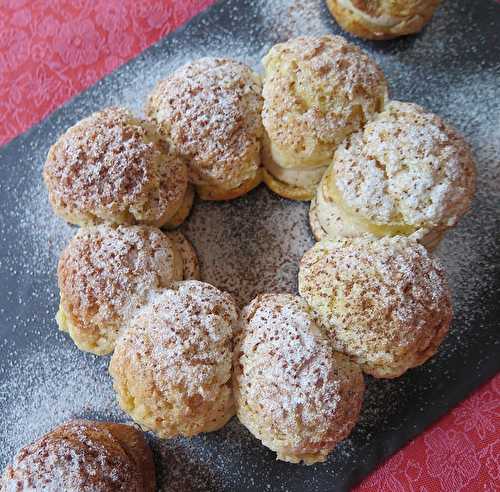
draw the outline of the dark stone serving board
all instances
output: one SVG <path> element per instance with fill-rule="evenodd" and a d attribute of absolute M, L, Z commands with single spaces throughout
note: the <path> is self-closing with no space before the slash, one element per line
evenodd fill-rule
<path fill-rule="evenodd" d="M 158 465 L 161 490 L 286 490 L 301 491 L 348 490 L 390 455 L 408 442 L 499 370 L 500 218 L 500 4 L 487 0 L 452 0 L 445 2 L 429 26 L 418 36 L 375 44 L 346 36 L 369 52 L 385 70 L 393 98 L 416 102 L 443 116 L 465 134 L 477 157 L 478 191 L 472 212 L 447 236 L 437 253 L 448 270 L 455 303 L 455 318 L 451 332 L 436 358 L 396 380 L 382 382 L 366 377 L 367 393 L 360 422 L 350 437 L 336 449 L 327 462 L 309 467 L 274 461 L 274 456 L 233 419 L 222 431 L 190 439 L 160 441 L 150 436 Z M 18 448 L 69 417 L 88 417 L 128 421 L 116 405 L 107 371 L 108 357 L 98 358 L 78 351 L 67 337 L 57 332 L 54 317 L 58 302 L 56 267 L 58 253 L 75 230 L 51 215 L 41 180 L 41 169 L 49 146 L 67 127 L 89 113 L 109 104 L 123 104 L 138 112 L 155 81 L 189 59 L 207 55 L 229 55 L 255 65 L 272 44 L 298 34 L 342 33 L 320 0 L 227 0 L 217 4 L 60 108 L 41 123 L 0 149 L 0 382 L 0 468 L 4 467 Z M 243 302 L 260 290 L 296 290 L 297 260 L 313 242 L 307 227 L 307 205 L 282 200 L 261 187 L 243 198 L 226 204 L 196 203 L 194 212 L 183 228 L 201 254 L 204 279 L 234 292 Z M 226 252 L 234 254 L 233 263 Z"/>

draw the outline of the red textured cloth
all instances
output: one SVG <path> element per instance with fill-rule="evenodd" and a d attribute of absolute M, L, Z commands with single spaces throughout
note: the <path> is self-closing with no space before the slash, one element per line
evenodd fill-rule
<path fill-rule="evenodd" d="M 43 118 L 69 98 L 86 88 L 212 3 L 213 0 L 61 0 L 2 0 L 0 8 L 0 144 L 5 143 Z M 498 375 L 424 433 L 396 454 L 355 489 L 359 492 L 378 491 L 390 492 L 409 491 L 428 492 L 441 490 L 453 492 L 464 491 L 500 491 L 500 375 Z"/>

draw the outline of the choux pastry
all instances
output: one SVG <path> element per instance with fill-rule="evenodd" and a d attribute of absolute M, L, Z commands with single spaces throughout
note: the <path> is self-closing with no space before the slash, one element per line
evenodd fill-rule
<path fill-rule="evenodd" d="M 284 197 L 303 200 L 311 200 L 324 171 L 331 161 L 336 148 L 347 136 L 363 127 L 366 122 L 371 120 L 377 112 L 382 110 L 387 98 L 387 85 L 383 72 L 367 54 L 341 37 L 328 35 L 320 37 L 300 37 L 275 45 L 264 58 L 263 94 L 264 100 L 262 118 L 266 134 L 264 139 L 263 160 L 265 169 L 264 180 L 271 189 Z"/>
<path fill-rule="evenodd" d="M 170 220 L 184 206 L 181 216 L 176 216 L 176 225 L 187 216 L 185 198 L 188 184 L 187 169 L 184 163 L 169 152 L 152 125 L 131 115 L 127 110 L 119 108 L 107 108 L 82 120 L 66 131 L 50 149 L 44 168 L 43 175 L 49 194 L 49 200 L 55 213 L 70 223 L 85 226 L 103 223 L 126 224 L 145 224 L 159 227 L 168 226 Z"/>
<path fill-rule="evenodd" d="M 288 294 L 265 294 L 257 297 L 243 311 L 234 354 L 234 374 L 233 383 L 237 415 L 242 424 L 267 447 L 276 452 L 278 459 L 295 463 L 303 462 L 310 464 L 324 461 L 339 441 L 347 437 L 357 420 L 363 399 L 364 387 L 363 377 L 360 368 L 343 355 L 334 352 L 326 335 L 319 329 L 306 302 L 299 297 Z"/>
<path fill-rule="evenodd" d="M 371 235 L 362 237 L 333 240 L 326 239 L 317 243 L 301 259 L 299 274 L 299 292 L 312 308 L 319 324 L 330 336 L 334 349 L 347 355 L 361 366 L 364 372 L 379 378 L 392 378 L 400 376 L 407 370 L 423 363 L 435 354 L 448 331 L 452 315 L 450 293 L 444 271 L 437 260 L 431 257 L 425 248 L 410 238 L 403 236 L 376 238 Z"/>
<path fill-rule="evenodd" d="M 195 186 L 200 198 L 207 200 L 229 200 L 245 194 L 262 181 L 261 160 L 261 141 L 263 133 L 261 118 L 262 101 L 260 77 L 243 63 L 223 58 L 201 58 L 180 68 L 158 84 L 149 97 L 145 112 L 157 126 L 161 134 L 178 155 L 184 158 L 188 166 L 190 180 Z"/>
<path fill-rule="evenodd" d="M 118 340 L 109 368 L 120 405 L 138 424 L 163 438 L 178 436 L 190 436 L 219 429 L 234 415 L 234 406 L 231 388 L 232 356 L 233 344 L 232 331 L 238 320 L 238 311 L 232 298 L 209 284 L 193 280 L 175 283 L 168 289 L 158 292 L 150 301 L 129 323 L 124 333 Z"/>
<path fill-rule="evenodd" d="M 345 237 L 354 237 L 367 233 L 380 237 L 386 235 L 416 235 L 422 244 L 431 249 L 437 244 L 447 229 L 455 225 L 461 216 L 469 209 L 475 190 L 475 165 L 470 149 L 460 134 L 435 115 L 414 104 L 392 101 L 375 119 L 340 145 L 318 188 L 315 200 L 311 203 L 310 216 L 311 227 L 317 240 L 327 236 L 332 238 Z"/>
<path fill-rule="evenodd" d="M 60 425 L 34 442 L 22 448 L 0 478 L 0 492 L 28 491 L 63 491 L 86 492 L 94 491 L 105 492 L 125 491 L 130 492 L 152 492 L 156 491 L 155 470 L 152 454 L 142 432 L 129 425 L 106 422 L 96 422 L 81 420 L 73 420 Z"/>

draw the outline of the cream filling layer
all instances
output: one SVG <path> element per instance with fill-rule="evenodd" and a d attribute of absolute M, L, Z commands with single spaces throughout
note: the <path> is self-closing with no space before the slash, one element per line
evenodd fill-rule
<path fill-rule="evenodd" d="M 306 159 L 295 153 L 280 148 L 266 138 L 267 142 L 265 144 L 267 148 L 266 150 L 270 153 L 272 159 L 276 164 L 282 168 L 305 169 L 323 167 L 330 165 L 332 155 L 331 157 L 329 154 L 327 158 L 324 154 L 321 158 L 311 159 Z"/>
<path fill-rule="evenodd" d="M 350 217 L 341 210 L 334 201 L 326 199 L 324 193 L 324 183 L 323 180 L 317 190 L 316 203 L 316 216 L 321 227 L 329 237 L 357 237 L 368 231 L 360 225 L 348 219 Z"/>
<path fill-rule="evenodd" d="M 414 233 L 418 228 L 414 226 L 403 224 L 378 224 L 368 220 L 357 214 L 344 203 L 339 192 L 336 188 L 331 166 L 323 177 L 320 186 L 318 187 L 317 204 L 317 216 L 320 224 L 327 234 L 332 236 L 351 237 L 359 236 L 364 233 L 369 233 L 379 237 L 384 236 L 405 235 L 407 236 Z"/>
<path fill-rule="evenodd" d="M 317 186 L 327 166 L 323 166 L 315 168 L 283 168 L 271 159 L 265 159 L 264 166 L 270 174 L 280 181 L 290 185 L 302 188 L 313 188 Z"/>
<path fill-rule="evenodd" d="M 436 248 L 444 236 L 448 227 L 438 227 L 431 229 L 405 225 L 382 225 L 371 222 L 354 213 L 347 205 L 343 204 L 335 187 L 330 184 L 333 178 L 329 169 L 325 174 L 318 188 L 316 198 L 311 205 L 315 207 L 317 222 L 326 235 L 332 237 L 356 237 L 366 233 L 372 234 L 377 237 L 401 235 L 410 236 L 431 251 Z"/>

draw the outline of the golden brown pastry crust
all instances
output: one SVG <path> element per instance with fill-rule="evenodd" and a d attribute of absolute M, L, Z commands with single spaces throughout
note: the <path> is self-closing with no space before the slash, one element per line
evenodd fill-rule
<path fill-rule="evenodd" d="M 311 227 L 319 240 L 326 235 L 333 237 L 354 237 L 367 233 L 378 236 L 403 234 L 408 235 L 417 234 L 420 242 L 430 248 L 437 244 L 447 229 L 455 225 L 461 216 L 469 209 L 475 190 L 475 167 L 473 157 L 469 147 L 461 135 L 435 115 L 414 104 L 391 101 L 382 112 L 361 131 L 350 136 L 336 151 L 332 163 L 323 176 L 314 201 L 311 205 Z"/>
<path fill-rule="evenodd" d="M 266 446 L 277 453 L 278 459 L 295 463 L 303 461 L 308 464 L 324 461 L 337 443 L 347 436 L 357 421 L 363 398 L 364 386 L 362 374 L 358 366 L 341 354 L 333 352 L 328 337 L 318 328 L 304 299 L 288 294 L 265 294 L 257 297 L 242 311 L 242 321 L 236 339 L 233 385 L 238 418 Z"/>
<path fill-rule="evenodd" d="M 31 444 L 21 449 L 0 479 L 0 490 L 6 492 L 12 490 L 66 491 L 85 492 L 113 492 L 117 491 L 138 492 L 152 492 L 156 490 L 155 471 L 152 454 L 142 432 L 135 428 L 124 424 L 78 420 L 73 420 L 60 425 Z"/>
<path fill-rule="evenodd" d="M 164 225 L 176 212 L 182 204 L 187 188 L 187 168 L 178 158 L 172 155 L 160 141 L 159 135 L 150 124 L 133 116 L 126 110 L 119 108 L 107 108 L 82 120 L 65 132 L 49 150 L 43 173 L 49 194 L 49 199 L 55 212 L 69 222 L 83 226 L 94 225 L 99 223 Z"/>
<path fill-rule="evenodd" d="M 102 225 L 88 228 L 80 229 L 62 253 L 58 264 L 58 276 L 61 299 L 57 320 L 61 330 L 67 331 L 80 349 L 101 355 L 111 352 L 118 336 L 127 320 L 141 307 L 146 303 L 152 291 L 170 286 L 174 282 L 183 279 L 184 268 L 197 274 L 197 263 L 194 250 L 186 257 L 188 264 L 184 264 L 184 257 L 177 247 L 179 243 L 169 238 L 158 229 L 148 226 L 116 226 Z M 180 237 L 180 233 L 175 233 L 175 237 Z"/>
<path fill-rule="evenodd" d="M 255 175 L 242 183 L 237 187 L 229 190 L 215 186 L 197 186 L 196 189 L 198 195 L 202 200 L 213 201 L 223 201 L 235 199 L 248 193 L 255 188 L 261 183 L 263 178 L 262 173 L 262 169 L 259 168 Z"/>
<path fill-rule="evenodd" d="M 299 274 L 299 292 L 312 308 L 318 321 L 328 332 L 335 349 L 346 354 L 361 365 L 364 372 L 380 378 L 398 377 L 407 370 L 423 363 L 435 353 L 448 331 L 452 315 L 451 298 L 444 271 L 437 260 L 430 257 L 425 248 L 412 239 L 403 236 L 376 238 L 367 235 L 356 238 L 320 241 L 307 252 L 301 260 Z"/>
<path fill-rule="evenodd" d="M 118 341 L 109 368 L 120 405 L 136 422 L 163 438 L 169 438 L 180 435 L 191 436 L 204 432 L 210 432 L 220 428 L 234 415 L 234 406 L 231 388 L 232 351 L 233 347 L 232 330 L 238 319 L 238 311 L 232 298 L 209 284 L 193 280 L 175 283 L 171 288 L 158 292 L 142 310 L 130 321 L 124 334 Z"/>
<path fill-rule="evenodd" d="M 259 76 L 243 63 L 223 58 L 203 58 L 187 64 L 160 82 L 149 97 L 146 112 L 158 127 L 163 137 L 172 147 L 176 153 L 184 158 L 188 164 L 190 181 L 198 188 L 200 196 L 205 199 L 229 199 L 240 195 L 243 189 L 252 189 L 260 166 L 260 143 L 263 131 L 260 112 L 262 107 L 261 84 Z M 244 188 L 241 184 L 251 182 L 253 186 Z"/>
<path fill-rule="evenodd" d="M 190 213 L 193 205 L 194 199 L 195 194 L 193 185 L 188 184 L 182 203 L 175 213 L 162 227 L 163 228 L 168 230 L 172 230 L 178 227 L 186 220 Z"/>
<path fill-rule="evenodd" d="M 326 0 L 327 6 L 336 20 L 343 29 L 357 36 L 365 39 L 378 40 L 390 39 L 401 36 L 417 33 L 429 22 L 440 3 L 440 0 Z"/>
<path fill-rule="evenodd" d="M 264 168 L 263 175 L 263 181 L 273 192 L 287 199 L 299 201 L 308 201 L 314 198 L 315 189 L 303 188 L 286 183 L 277 179 Z"/>

